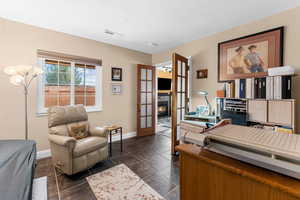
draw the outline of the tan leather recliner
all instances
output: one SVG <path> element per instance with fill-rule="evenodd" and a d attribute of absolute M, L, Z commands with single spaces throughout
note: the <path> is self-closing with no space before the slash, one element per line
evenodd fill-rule
<path fill-rule="evenodd" d="M 100 127 L 90 127 L 88 120 L 88 116 L 84 107 L 82 106 L 68 106 L 64 107 L 53 107 L 49 108 L 48 115 L 49 139 L 52 157 L 53 165 L 66 174 L 71 175 L 90 168 L 97 163 L 108 158 L 108 146 L 107 129 Z M 88 137 L 81 139 L 76 139 L 69 136 L 68 125 L 88 125 Z"/>

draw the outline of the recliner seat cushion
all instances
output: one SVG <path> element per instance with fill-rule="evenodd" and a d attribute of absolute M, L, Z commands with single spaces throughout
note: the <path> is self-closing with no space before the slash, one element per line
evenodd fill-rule
<path fill-rule="evenodd" d="M 73 151 L 73 155 L 76 157 L 78 157 L 96 150 L 102 148 L 106 146 L 108 141 L 107 140 L 106 138 L 100 137 L 89 137 L 85 138 L 82 139 L 78 140 L 77 141 L 75 147 Z"/>

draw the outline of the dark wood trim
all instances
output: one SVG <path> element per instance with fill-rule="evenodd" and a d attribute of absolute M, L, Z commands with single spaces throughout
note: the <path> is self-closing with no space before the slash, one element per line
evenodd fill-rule
<path fill-rule="evenodd" d="M 280 30 L 280 57 L 280 64 L 281 66 L 284 65 L 284 26 L 281 26 L 276 28 L 264 31 L 253 34 L 247 35 L 248 36 L 243 36 L 238 38 L 225 41 L 218 43 L 218 82 L 220 83 L 229 82 L 233 80 L 227 80 L 221 81 L 220 78 L 220 67 L 221 61 L 220 57 L 221 45 L 226 43 L 233 42 L 238 40 L 245 39 L 249 37 L 257 36 L 258 35 L 268 33 L 274 31 Z"/>
<path fill-rule="evenodd" d="M 179 102 L 177 102 L 177 93 L 185 93 L 185 106 L 181 108 L 185 108 L 185 112 L 189 111 L 188 110 L 188 82 L 189 84 L 188 77 L 189 79 L 188 74 L 189 68 L 188 63 L 188 59 L 178 54 L 174 53 L 173 55 L 172 53 L 172 105 L 171 112 L 172 124 L 171 151 L 172 154 L 176 154 L 176 150 L 175 148 L 179 143 L 177 136 L 177 106 Z M 177 84 L 178 80 L 178 77 L 182 77 L 185 78 L 185 92 L 182 92 L 182 90 L 178 92 Z M 182 61 L 180 62 L 185 64 L 185 77 L 178 75 L 178 61 Z M 181 97 L 180 99 L 180 103 L 182 101 Z M 181 65 L 181 72 L 182 70 L 182 64 Z M 182 83 L 182 78 L 181 81 Z"/>
<path fill-rule="evenodd" d="M 156 68 L 152 66 L 139 64 L 137 66 L 137 136 L 142 136 L 151 135 L 155 134 L 156 130 L 156 82 L 155 77 L 156 79 Z M 146 102 L 146 104 L 141 104 L 141 93 L 145 93 L 147 94 L 147 92 L 141 92 L 141 69 L 148 69 L 152 70 L 152 103 L 150 104 Z M 141 114 L 141 108 L 140 110 L 141 105 L 147 105 L 152 105 L 152 114 L 151 112 L 152 120 L 152 127 L 150 128 L 141 128 L 140 122 Z M 146 113 L 145 117 L 147 116 L 151 116 L 147 113 L 147 106 L 146 107 Z M 147 90 L 147 86 L 148 82 L 147 80 L 146 88 Z M 147 125 L 147 120 L 146 122 L 146 127 Z M 147 95 L 146 97 L 147 100 Z"/>

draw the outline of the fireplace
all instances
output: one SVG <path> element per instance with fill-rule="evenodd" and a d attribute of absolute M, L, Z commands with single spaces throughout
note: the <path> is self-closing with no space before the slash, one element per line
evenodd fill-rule
<path fill-rule="evenodd" d="M 169 112 L 168 101 L 164 101 L 162 102 L 158 102 L 158 116 L 160 117 L 169 116 Z"/>
<path fill-rule="evenodd" d="M 170 115 L 170 103 L 171 105 L 170 95 L 167 93 L 158 93 L 158 100 L 157 105 L 158 105 L 157 109 L 158 117 L 169 117 Z"/>

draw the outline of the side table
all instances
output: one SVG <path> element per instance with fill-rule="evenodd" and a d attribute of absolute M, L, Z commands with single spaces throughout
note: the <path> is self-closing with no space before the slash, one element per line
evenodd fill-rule
<path fill-rule="evenodd" d="M 109 133 L 110 139 L 110 156 L 112 156 L 112 135 L 119 133 L 120 133 L 120 140 L 121 152 L 123 152 L 123 148 L 122 135 L 122 128 L 121 126 L 113 125 L 114 126 L 107 127 Z"/>

